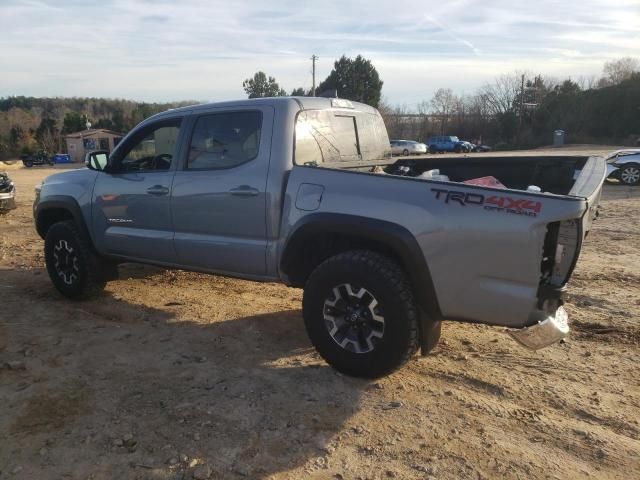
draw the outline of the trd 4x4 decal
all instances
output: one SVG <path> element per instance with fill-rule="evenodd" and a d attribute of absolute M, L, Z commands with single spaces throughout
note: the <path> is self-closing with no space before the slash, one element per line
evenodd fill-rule
<path fill-rule="evenodd" d="M 462 206 L 472 205 L 481 206 L 486 210 L 496 211 L 508 213 L 535 217 L 541 210 L 542 206 L 541 202 L 524 199 L 520 199 L 499 195 L 486 196 L 478 193 L 470 193 L 445 189 L 431 188 L 437 200 L 442 200 L 446 203 L 456 203 Z"/>

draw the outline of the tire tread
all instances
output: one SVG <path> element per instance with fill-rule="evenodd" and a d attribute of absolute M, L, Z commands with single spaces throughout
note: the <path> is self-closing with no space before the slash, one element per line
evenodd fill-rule
<path fill-rule="evenodd" d="M 361 264 L 374 273 L 384 279 L 404 306 L 409 326 L 409 343 L 399 360 L 386 368 L 379 371 L 372 371 L 371 375 L 363 374 L 358 376 L 365 376 L 378 377 L 389 373 L 401 367 L 416 353 L 419 347 L 419 313 L 414 298 L 412 288 L 405 273 L 398 263 L 387 256 L 371 250 L 353 250 L 340 253 L 327 259 L 318 266 L 309 277 L 305 289 L 311 288 L 317 277 L 322 275 L 326 271 L 343 264 Z"/>
<path fill-rule="evenodd" d="M 85 232 L 72 220 L 65 220 L 56 223 L 50 227 L 47 235 L 54 229 L 67 229 L 75 239 L 80 254 L 86 264 L 84 268 L 86 275 L 84 285 L 78 293 L 71 295 L 61 291 L 61 293 L 69 298 L 81 300 L 89 298 L 98 294 L 104 289 L 106 285 L 104 260 L 100 258 L 94 250 L 92 245 Z M 53 273 L 49 271 L 49 275 L 53 278 Z"/>

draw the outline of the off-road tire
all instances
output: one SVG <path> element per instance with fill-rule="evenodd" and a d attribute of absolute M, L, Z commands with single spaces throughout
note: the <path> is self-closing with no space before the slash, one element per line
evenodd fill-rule
<path fill-rule="evenodd" d="M 47 270 L 53 284 L 62 295 L 72 299 L 85 299 L 97 294 L 103 290 L 106 284 L 106 278 L 110 273 L 111 263 L 103 259 L 96 254 L 85 232 L 72 220 L 57 222 L 48 229 L 45 239 L 45 260 Z M 69 278 L 72 283 L 67 283 L 60 274 L 56 267 L 55 248 L 62 245 L 68 246 L 76 258 L 77 271 L 74 268 L 75 279 Z"/>
<path fill-rule="evenodd" d="M 381 254 L 366 250 L 355 250 L 338 254 L 324 261 L 311 274 L 305 286 L 303 300 L 303 313 L 305 326 L 311 342 L 325 361 L 339 371 L 346 374 L 359 377 L 374 378 L 385 375 L 401 367 L 418 350 L 418 322 L 419 314 L 409 282 L 403 270 L 396 262 Z M 354 284 L 369 291 L 377 301 L 384 316 L 384 332 L 371 351 L 364 353 L 357 353 L 343 348 L 331 335 L 325 317 L 326 300 L 331 296 L 334 288 L 343 284 Z"/>

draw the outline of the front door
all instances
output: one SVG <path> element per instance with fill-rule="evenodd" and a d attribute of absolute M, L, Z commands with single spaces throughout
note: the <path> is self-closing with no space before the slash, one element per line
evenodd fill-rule
<path fill-rule="evenodd" d="M 266 274 L 266 185 L 269 166 L 273 117 L 273 108 L 261 107 L 214 111 L 196 116 L 193 120 L 193 128 L 184 165 L 176 173 L 172 190 L 171 207 L 175 231 L 175 244 L 179 263 L 186 266 L 210 271 L 260 277 Z"/>
<path fill-rule="evenodd" d="M 157 121 L 143 126 L 115 150 L 109 160 L 109 170 L 98 175 L 93 194 L 93 228 L 98 249 L 109 254 L 162 263 L 175 263 L 176 257 L 173 241 L 173 228 L 170 209 L 170 195 L 179 149 L 182 118 L 172 118 Z"/>

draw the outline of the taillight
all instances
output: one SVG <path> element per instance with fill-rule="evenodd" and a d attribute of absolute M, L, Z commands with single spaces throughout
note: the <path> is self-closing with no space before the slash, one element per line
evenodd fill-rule
<path fill-rule="evenodd" d="M 541 264 L 541 285 L 560 286 L 564 286 L 569 279 L 577 261 L 582 242 L 582 225 L 580 219 L 575 219 L 548 224 L 543 251 L 543 258 Z"/>

